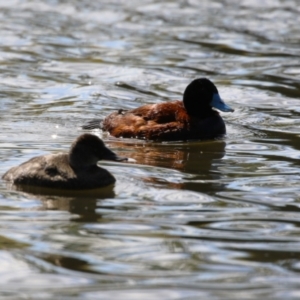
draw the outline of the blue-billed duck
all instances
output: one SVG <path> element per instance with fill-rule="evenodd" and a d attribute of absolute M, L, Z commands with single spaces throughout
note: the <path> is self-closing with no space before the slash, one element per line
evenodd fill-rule
<path fill-rule="evenodd" d="M 5 173 L 2 178 L 7 181 L 11 182 L 16 185 L 21 185 L 36 186 L 48 188 L 81 190 L 82 189 L 92 189 L 104 187 L 114 183 L 116 179 L 108 171 L 98 166 L 97 163 L 100 160 L 107 160 L 120 161 L 128 159 L 119 157 L 116 154 L 106 147 L 102 140 L 96 136 L 91 134 L 83 134 L 76 139 L 72 144 L 69 153 L 62 153 L 52 154 L 35 157 L 25 162 L 18 166 L 12 168 Z"/>
<path fill-rule="evenodd" d="M 99 120 L 93 120 L 83 126 L 83 129 L 92 129 L 99 128 L 110 133 L 113 137 L 134 138 L 152 140 L 160 140 L 164 141 L 181 140 L 212 138 L 226 134 L 226 126 L 221 116 L 214 108 L 226 112 L 234 112 L 232 108 L 225 104 L 221 98 L 215 85 L 208 78 L 199 78 L 192 81 L 186 88 L 183 95 L 183 101 L 174 101 L 144 105 L 135 109 L 126 111 L 121 109 L 108 115 L 103 121 Z"/>

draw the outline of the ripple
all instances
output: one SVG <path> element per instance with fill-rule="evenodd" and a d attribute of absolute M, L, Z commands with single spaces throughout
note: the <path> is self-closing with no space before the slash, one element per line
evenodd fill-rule
<path fill-rule="evenodd" d="M 292 231 L 293 227 L 291 224 L 286 224 L 282 222 L 272 222 L 265 220 L 247 220 L 249 221 L 243 220 L 233 220 L 235 221 L 222 222 L 218 222 L 211 224 L 207 227 L 210 228 L 215 229 L 223 231 L 232 231 L 236 233 L 239 232 L 246 232 L 250 233 L 254 235 L 267 235 L 276 233 L 277 235 L 279 231 Z"/>
<path fill-rule="evenodd" d="M 260 151 L 272 149 L 272 146 L 270 145 L 264 145 L 256 143 L 248 142 L 247 141 L 242 144 L 235 144 L 227 145 L 226 150 L 232 150 L 235 152 L 233 153 L 246 152 L 251 152 L 256 150 L 260 150 Z"/>

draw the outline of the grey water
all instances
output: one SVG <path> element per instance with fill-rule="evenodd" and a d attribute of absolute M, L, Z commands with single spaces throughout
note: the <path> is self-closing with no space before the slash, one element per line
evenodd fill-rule
<path fill-rule="evenodd" d="M 101 194 L 43 195 L 13 189 L 0 181 L 0 299 L 257 299 L 300 299 L 300 92 L 300 34 L 299 3 L 295 0 L 259 0 L 225 1 L 220 0 L 144 1 L 104 0 L 100 1 L 74 0 L 13 0 L 0 2 L 0 174 L 32 157 L 52 152 L 67 151 L 72 141 L 83 132 L 80 126 L 93 118 L 102 118 L 117 109 L 131 109 L 144 104 L 181 99 L 184 88 L 195 77 L 208 77 L 216 84 L 223 99 L 236 110 L 232 114 L 221 113 L 227 125 L 227 136 L 221 140 L 158 143 L 114 138 L 98 130 L 92 132 L 101 137 L 112 150 L 136 160 L 132 163 L 100 163 L 118 179 L 112 191 Z"/>

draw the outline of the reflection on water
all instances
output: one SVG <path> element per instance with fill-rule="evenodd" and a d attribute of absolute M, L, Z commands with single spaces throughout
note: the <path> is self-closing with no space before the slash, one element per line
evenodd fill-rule
<path fill-rule="evenodd" d="M 68 150 L 70 142 L 82 132 L 79 126 L 94 118 L 102 118 L 117 109 L 131 109 L 143 104 L 181 99 L 183 90 L 192 79 L 207 76 L 215 82 L 224 100 L 237 109 L 233 114 L 224 115 L 228 134 L 224 140 L 157 143 L 114 138 L 95 130 L 117 154 L 135 159 L 135 163 L 100 162 L 117 178 L 117 183 L 108 190 L 79 195 L 36 190 L 13 190 L 0 182 L 0 255 L 1 269 L 0 298 L 11 299 L 252 299 L 299 299 L 299 180 L 300 71 L 299 48 L 300 34 L 298 1 L 292 0 L 197 1 L 193 0 L 160 2 L 148 1 L 97 1 L 15 0 L 0 2 L 0 65 L 1 91 L 0 174 L 35 155 Z"/>
<path fill-rule="evenodd" d="M 98 197 L 96 198 L 102 199 L 110 197 L 114 197 L 115 194 L 113 190 L 114 186 L 113 184 L 106 187 L 102 188 L 83 190 L 70 190 L 47 188 L 38 186 L 24 185 L 15 185 L 9 182 L 5 182 L 6 188 L 10 190 L 22 191 L 24 192 L 41 196 L 45 195 L 51 198 L 55 196 L 75 197 L 92 198 Z"/>
<path fill-rule="evenodd" d="M 125 150 L 122 155 L 127 155 L 134 159 L 137 163 L 162 167 L 176 169 L 187 173 L 196 174 L 207 174 L 211 167 L 212 161 L 216 159 L 221 159 L 225 154 L 225 150 L 226 142 L 222 140 L 210 141 L 200 141 L 198 142 L 192 141 L 188 143 L 182 142 L 174 143 L 153 143 L 149 142 L 141 143 L 135 143 L 129 140 L 128 143 L 120 141 L 113 142 L 115 146 Z"/>

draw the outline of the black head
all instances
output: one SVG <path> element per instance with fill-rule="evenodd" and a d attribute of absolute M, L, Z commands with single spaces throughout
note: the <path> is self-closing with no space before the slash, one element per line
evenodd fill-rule
<path fill-rule="evenodd" d="M 218 91 L 216 87 L 209 79 L 205 78 L 199 78 L 192 81 L 186 88 L 183 95 L 183 100 L 184 106 L 188 113 L 190 115 L 198 117 L 214 114 L 212 107 L 218 108 L 223 111 L 234 111 L 230 107 L 225 104 L 220 97 Z"/>
<path fill-rule="evenodd" d="M 114 152 L 107 148 L 102 140 L 98 137 L 94 135 L 90 134 L 83 134 L 76 139 L 72 144 L 69 153 L 69 158 L 70 164 L 74 167 L 86 167 L 96 165 L 99 160 L 111 160 L 118 161 L 127 160 L 127 158 L 122 158 L 117 156 Z"/>

